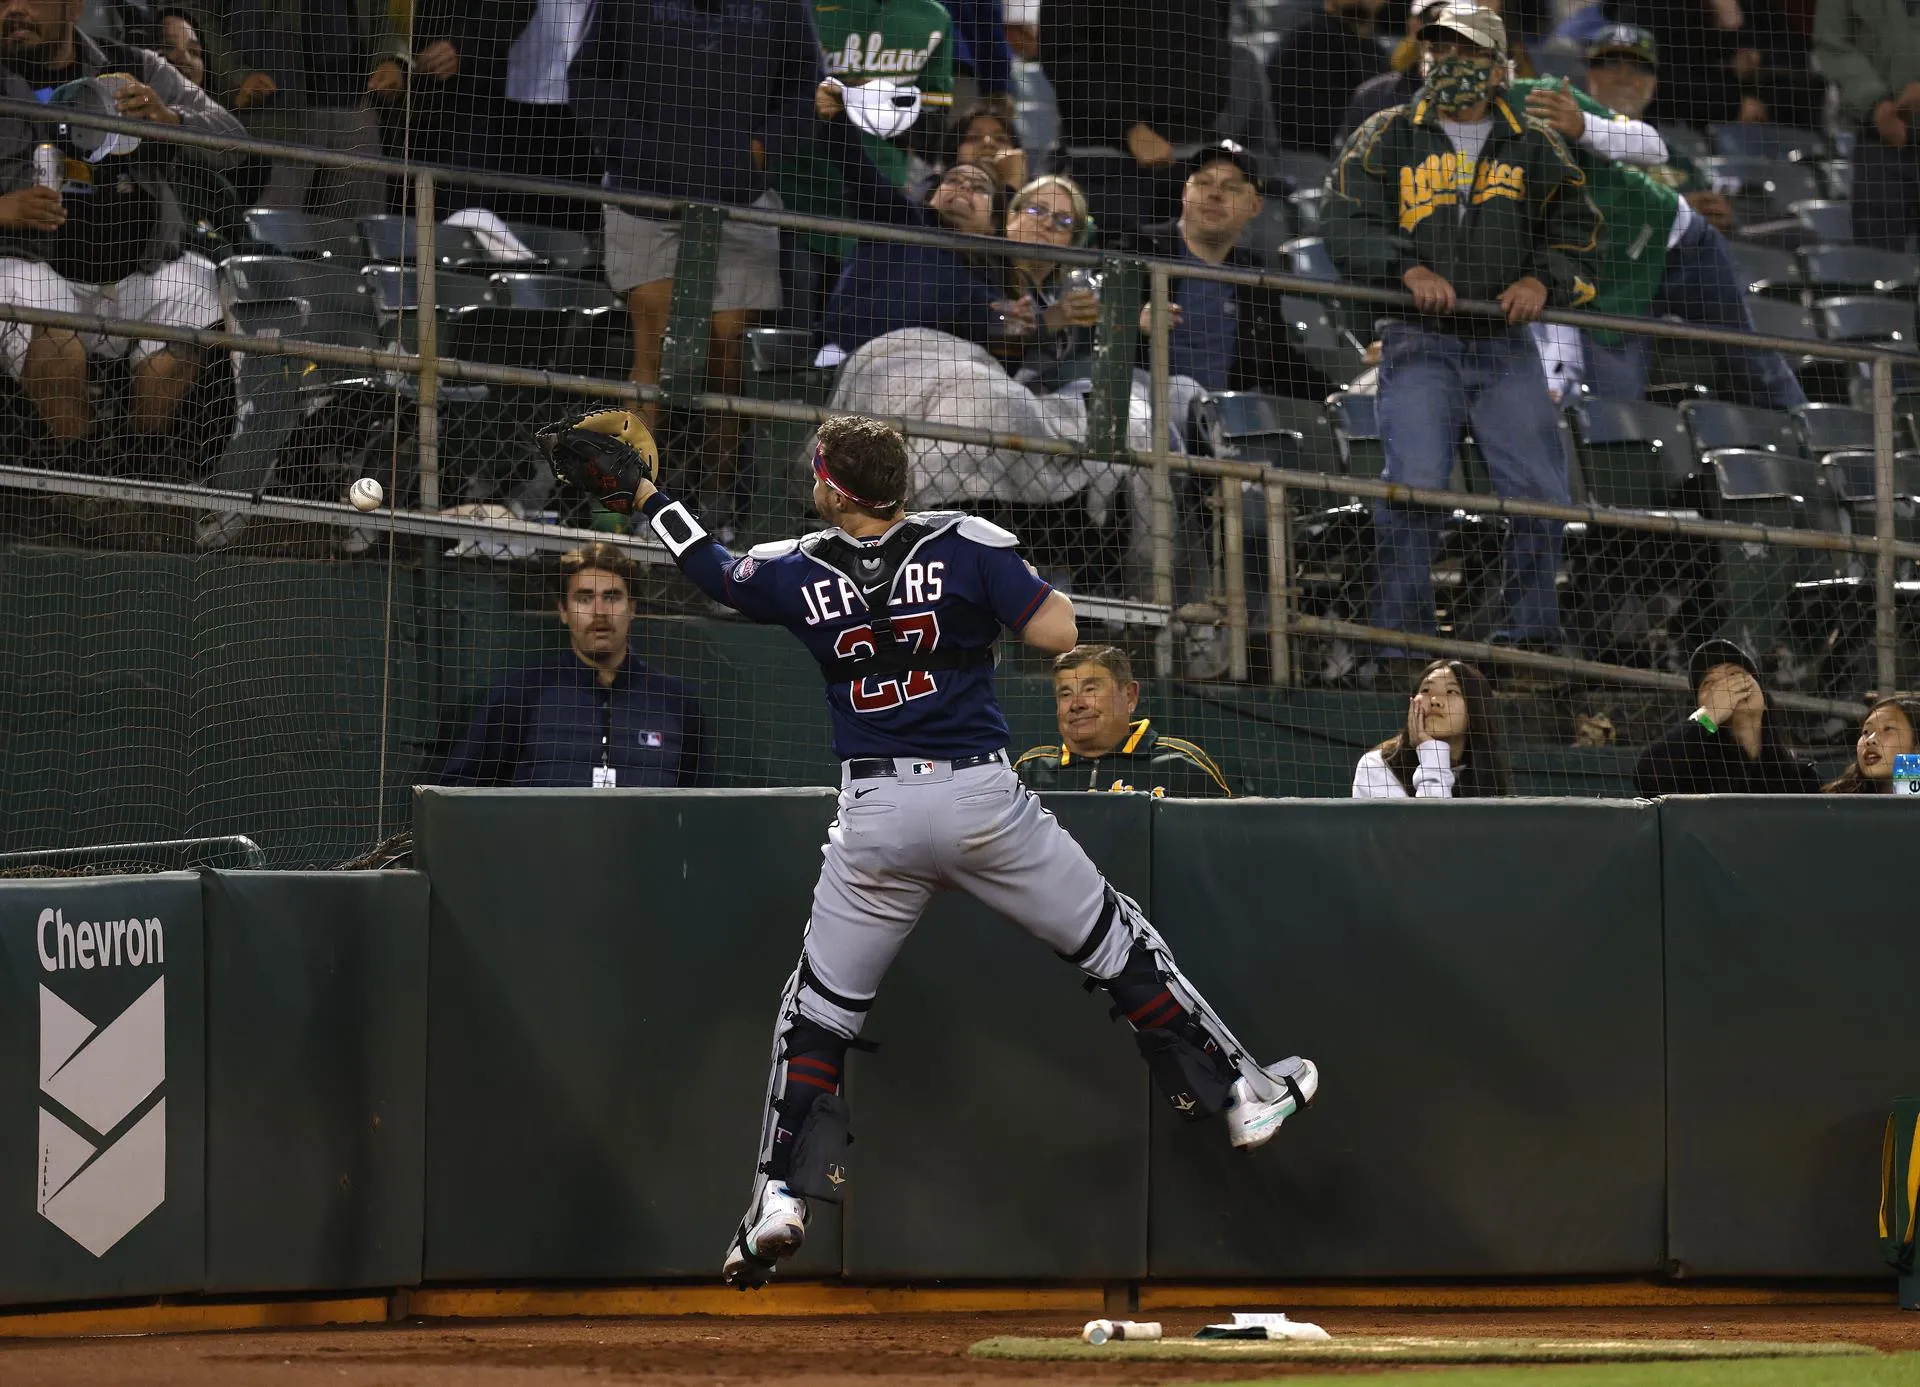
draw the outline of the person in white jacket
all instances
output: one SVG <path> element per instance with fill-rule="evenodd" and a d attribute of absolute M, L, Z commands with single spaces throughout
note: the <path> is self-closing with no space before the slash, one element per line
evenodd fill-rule
<path fill-rule="evenodd" d="M 1475 667 L 1464 662 L 1444 659 L 1433 662 L 1423 672 L 1409 703 L 1405 730 L 1362 755 L 1357 765 L 1351 794 L 1356 798 L 1462 798 L 1512 795 L 1511 783 L 1500 745 L 1495 704 L 1489 682 Z"/>

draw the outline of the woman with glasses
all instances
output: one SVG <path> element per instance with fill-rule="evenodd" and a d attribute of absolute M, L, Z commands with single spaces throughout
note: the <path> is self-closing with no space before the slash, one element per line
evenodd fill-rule
<path fill-rule="evenodd" d="M 1006 314 L 1010 343 L 1024 349 L 1007 353 L 1009 360 L 1017 360 L 1019 378 L 1035 390 L 1050 392 L 1090 373 L 1093 329 L 1099 315 L 1098 276 L 1087 269 L 1037 257 L 1015 258 L 1008 270 L 1009 299 L 1000 306 Z M 1084 193 L 1072 179 L 1059 175 L 1042 175 L 1017 189 L 1006 213 L 1005 234 L 1008 241 L 1025 247 L 1079 247 L 1091 239 L 1092 225 Z"/>

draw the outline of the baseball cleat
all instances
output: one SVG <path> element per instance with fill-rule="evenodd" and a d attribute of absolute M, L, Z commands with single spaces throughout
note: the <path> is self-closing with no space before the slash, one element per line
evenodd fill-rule
<path fill-rule="evenodd" d="M 783 1183 L 767 1182 L 757 1204 L 740 1227 L 723 1265 L 723 1282 L 740 1290 L 758 1287 L 770 1279 L 778 1259 L 792 1256 L 804 1243 L 808 1210 L 805 1200 L 791 1192 Z"/>
<path fill-rule="evenodd" d="M 1314 1102 L 1319 1082 L 1317 1066 L 1311 1061 L 1298 1056 L 1265 1067 L 1262 1071 L 1270 1081 L 1271 1097 L 1259 1097 L 1247 1077 L 1238 1078 L 1232 1085 L 1225 1116 L 1232 1145 L 1237 1149 L 1251 1150 L 1265 1143 L 1278 1131 L 1285 1120 Z"/>

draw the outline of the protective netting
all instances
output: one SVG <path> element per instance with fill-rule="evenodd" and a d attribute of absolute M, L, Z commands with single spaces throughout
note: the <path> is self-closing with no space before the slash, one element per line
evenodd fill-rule
<path fill-rule="evenodd" d="M 0 6 L 0 392 L 4 851 L 247 833 L 280 865 L 337 861 L 404 825 L 415 782 L 595 783 L 752 785 L 832 781 L 816 672 L 794 644 L 707 603 L 624 520 L 554 488 L 533 432 L 587 396 L 636 397 L 667 459 L 664 481 L 736 549 L 808 528 L 812 428 L 824 410 L 894 418 L 908 435 L 916 507 L 967 507 L 1020 533 L 1031 561 L 1080 603 L 1083 639 L 1130 655 L 1141 696 L 1076 694 L 1040 657 L 1010 650 L 999 677 L 1019 751 L 1063 742 L 1082 764 L 1150 729 L 1203 747 L 1236 793 L 1345 795 L 1370 747 L 1406 790 L 1423 741 L 1504 776 L 1454 775 L 1454 793 L 1626 794 L 1650 784 L 1635 762 L 1698 706 L 1737 735 L 1756 788 L 1798 786 L 1786 747 L 1830 778 L 1851 764 L 1864 700 L 1915 684 L 1915 287 L 1920 284 L 1920 18 L 1855 0 L 1415 6 L 1366 0 L 837 0 L 225 0 Z M 607 723 L 583 656 L 624 632 L 653 678 Z M 564 588 L 563 551 L 616 540 L 622 605 Z M 1409 702 L 1439 656 L 1465 660 L 1463 718 Z M 531 734 L 529 699 L 572 680 L 577 697 Z M 1569 310 L 1658 324 L 1652 333 L 1537 318 Z M 1097 732 L 1065 733 L 1057 713 L 1092 696 Z M 372 514 L 345 505 L 358 478 L 385 491 Z M 1766 691 L 1760 725 L 1727 665 Z"/>

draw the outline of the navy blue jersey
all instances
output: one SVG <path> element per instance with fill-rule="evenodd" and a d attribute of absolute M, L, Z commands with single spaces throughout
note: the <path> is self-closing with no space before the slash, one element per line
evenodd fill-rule
<path fill-rule="evenodd" d="M 944 513 L 908 518 L 931 528 L 900 564 L 886 598 L 892 630 L 919 655 L 989 649 L 1002 629 L 1018 633 L 1041 607 L 1052 589 L 1019 558 L 1014 535 L 976 517 Z M 980 662 L 958 668 L 905 670 L 896 677 L 870 675 L 826 684 L 835 753 L 841 757 L 912 756 L 947 759 L 989 753 L 1005 747 L 1009 734 L 995 694 L 991 663 Z M 810 550 L 816 539 L 843 535 L 830 530 L 822 536 L 758 546 L 737 561 L 720 545 L 703 540 L 687 546 L 675 557 L 701 591 L 757 622 L 787 626 L 823 666 L 876 653 L 871 613 L 856 585 Z M 878 548 L 882 536 L 853 543 Z"/>

